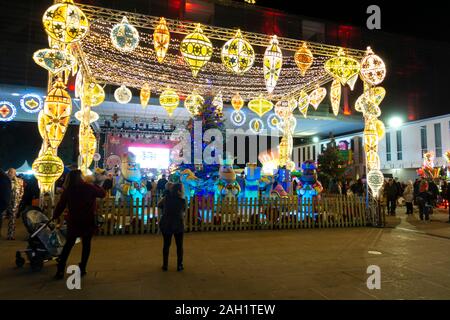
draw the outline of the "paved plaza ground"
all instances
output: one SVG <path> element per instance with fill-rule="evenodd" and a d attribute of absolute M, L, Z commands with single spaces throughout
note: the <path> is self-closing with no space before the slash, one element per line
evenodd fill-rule
<path fill-rule="evenodd" d="M 416 216 L 407 218 L 401 209 L 398 217 L 389 217 L 387 228 L 355 228 L 339 229 L 188 233 L 185 237 L 185 272 L 175 272 L 175 250 L 171 251 L 170 271 L 165 273 L 161 271 L 162 238 L 156 235 L 104 236 L 95 238 L 87 275 L 82 281 L 82 289 L 69 291 L 64 282 L 51 279 L 55 272 L 55 262 L 48 262 L 40 272 L 31 272 L 28 264 L 22 269 L 16 269 L 14 262 L 15 251 L 26 246 L 24 229 L 20 225 L 18 229 L 18 241 L 5 241 L 3 229 L 0 241 L 0 299 L 450 299 L 450 227 L 446 211 L 435 212 L 432 222 L 428 224 L 418 221 Z M 369 290 L 366 285 L 367 274 L 366 270 L 369 265 L 378 265 L 381 269 L 381 290 Z M 77 244 L 68 262 L 74 264 L 79 261 L 81 246 Z"/>

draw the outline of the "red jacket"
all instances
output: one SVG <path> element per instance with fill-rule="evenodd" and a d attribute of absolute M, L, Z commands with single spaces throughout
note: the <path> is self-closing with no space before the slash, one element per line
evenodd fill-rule
<path fill-rule="evenodd" d="M 68 214 L 66 219 L 67 223 L 67 229 L 68 237 L 73 237 L 92 236 L 96 228 L 95 220 L 96 206 L 96 198 L 104 198 L 106 194 L 102 188 L 96 185 L 85 183 L 83 183 L 70 189 L 64 190 L 58 203 L 54 211 L 53 217 L 58 218 L 62 214 L 66 207 L 68 207 Z"/>

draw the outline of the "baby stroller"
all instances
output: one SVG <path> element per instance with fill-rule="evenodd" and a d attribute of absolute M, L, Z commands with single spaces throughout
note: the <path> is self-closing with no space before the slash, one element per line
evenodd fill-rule
<path fill-rule="evenodd" d="M 25 209 L 22 215 L 23 222 L 27 230 L 30 235 L 28 239 L 28 247 L 24 250 L 16 252 L 16 266 L 20 268 L 25 264 L 25 260 L 22 256 L 22 252 L 27 256 L 32 270 L 34 271 L 38 271 L 42 269 L 44 262 L 53 260 L 57 260 L 62 251 L 66 237 L 66 228 L 57 229 L 52 221 L 48 217 L 44 215 L 40 208 L 36 207 L 31 207 L 26 209 Z"/>

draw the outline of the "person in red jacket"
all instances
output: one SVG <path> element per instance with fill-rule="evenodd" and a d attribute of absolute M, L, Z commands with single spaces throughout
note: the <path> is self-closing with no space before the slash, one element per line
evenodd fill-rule
<path fill-rule="evenodd" d="M 96 210 L 96 198 L 104 198 L 106 194 L 104 190 L 99 186 L 87 183 L 83 180 L 81 170 L 73 170 L 68 175 L 68 180 L 65 184 L 65 188 L 57 205 L 54 211 L 53 218 L 58 219 L 64 211 L 67 206 L 68 214 L 66 218 L 67 224 L 67 238 L 58 262 L 57 272 L 55 276 L 56 279 L 63 279 L 67 260 L 71 250 L 73 247 L 77 238 L 81 236 L 82 242 L 82 252 L 81 263 L 79 264 L 81 275 L 86 275 L 86 269 L 91 247 L 91 240 L 96 228 L 95 218 Z"/>

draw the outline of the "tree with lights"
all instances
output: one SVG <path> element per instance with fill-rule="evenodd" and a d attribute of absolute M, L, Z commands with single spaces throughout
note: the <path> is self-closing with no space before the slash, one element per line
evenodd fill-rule
<path fill-rule="evenodd" d="M 327 186 L 332 178 L 336 181 L 342 178 L 346 168 L 346 164 L 344 160 L 340 157 L 338 148 L 336 145 L 334 138 L 332 138 L 326 149 L 318 156 L 318 169 L 319 181 L 321 181 L 324 186 Z"/>

